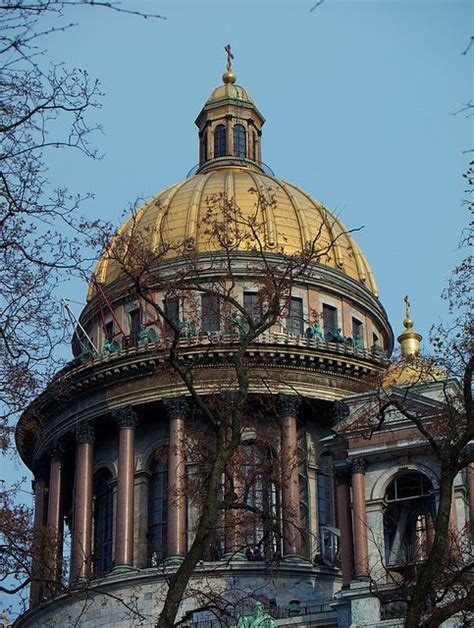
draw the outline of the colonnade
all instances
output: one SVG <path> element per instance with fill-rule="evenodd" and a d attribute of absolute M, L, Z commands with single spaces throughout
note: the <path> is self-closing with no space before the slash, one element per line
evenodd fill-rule
<path fill-rule="evenodd" d="M 93 479 L 94 447 L 95 436 L 93 426 L 86 422 L 77 428 L 76 441 L 72 536 L 71 581 L 86 581 L 92 577 Z M 168 474 L 167 563 L 178 562 L 184 558 L 186 551 L 186 459 L 185 450 L 187 401 L 183 396 L 163 400 L 169 426 L 168 455 Z M 133 569 L 135 452 L 135 433 L 137 417 L 132 408 L 124 408 L 114 414 L 119 433 L 118 457 L 117 496 L 115 516 L 115 558 L 114 574 Z M 279 395 L 277 404 L 281 422 L 282 476 L 281 480 L 282 508 L 283 557 L 290 560 L 300 556 L 301 549 L 301 535 L 299 471 L 297 456 L 297 423 L 298 397 L 289 395 Z M 35 484 L 35 516 L 34 523 L 37 533 L 45 521 L 54 541 L 47 558 L 48 580 L 54 582 L 60 579 L 62 559 L 64 468 L 62 458 L 64 453 L 60 447 L 55 447 L 50 457 L 49 490 L 44 479 L 38 478 Z M 32 565 L 33 583 L 30 595 L 31 604 L 37 603 L 42 598 L 42 588 L 34 578 L 46 577 L 39 552 Z M 236 529 L 230 528 L 226 533 L 226 547 L 235 551 Z M 47 518 L 43 517 L 47 506 Z"/>

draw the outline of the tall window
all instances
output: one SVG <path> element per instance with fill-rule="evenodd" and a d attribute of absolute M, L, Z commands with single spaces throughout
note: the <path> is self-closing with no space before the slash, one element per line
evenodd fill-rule
<path fill-rule="evenodd" d="M 262 313 L 262 306 L 260 297 L 258 293 L 254 292 L 244 292 L 244 302 L 243 304 L 245 310 L 249 315 L 255 324 L 261 319 Z"/>
<path fill-rule="evenodd" d="M 338 326 L 337 308 L 330 305 L 324 304 L 323 307 L 323 320 L 325 337 L 328 341 L 332 341 L 334 336 L 337 332 Z"/>
<path fill-rule="evenodd" d="M 103 469 L 96 474 L 94 481 L 94 570 L 97 575 L 108 573 L 112 568 L 113 518 L 113 487 L 111 482 L 112 478 L 110 471 Z"/>
<path fill-rule="evenodd" d="M 104 332 L 107 340 L 111 341 L 113 339 L 114 335 L 114 321 L 112 320 L 105 324 Z"/>
<path fill-rule="evenodd" d="M 176 326 L 179 327 L 180 318 L 179 305 L 179 298 L 175 297 L 165 299 L 164 306 L 164 311 L 167 318 L 169 320 Z M 171 328 L 167 328 L 168 332 L 172 333 Z"/>
<path fill-rule="evenodd" d="M 303 335 L 304 328 L 303 313 L 303 301 L 301 298 L 291 297 L 289 307 L 289 315 L 287 319 L 287 327 L 288 333 L 295 335 Z"/>
<path fill-rule="evenodd" d="M 386 495 L 387 507 L 384 516 L 384 528 L 386 563 L 393 568 L 403 569 L 416 562 L 426 559 L 434 536 L 435 502 L 432 483 L 426 476 L 416 472 L 406 474 L 397 478 L 389 485 Z"/>
<path fill-rule="evenodd" d="M 320 457 L 317 477 L 318 491 L 318 520 L 320 526 L 334 526 L 334 494 L 333 471 L 333 458 L 328 454 L 324 454 Z"/>
<path fill-rule="evenodd" d="M 363 340 L 363 323 L 359 320 L 353 317 L 352 320 L 352 334 L 354 346 L 357 348 L 362 348 L 364 343 Z"/>
<path fill-rule="evenodd" d="M 244 126 L 240 124 L 233 125 L 233 148 L 235 156 L 244 158 L 247 156 L 246 137 L 246 131 Z"/>
<path fill-rule="evenodd" d="M 226 129 L 224 125 L 218 125 L 214 131 L 214 157 L 222 157 L 227 155 Z"/>
<path fill-rule="evenodd" d="M 246 504 L 253 510 L 244 513 L 245 544 L 249 546 L 247 551 L 250 559 L 258 559 L 272 556 L 277 550 L 277 540 L 274 535 L 271 523 L 276 521 L 277 515 L 277 495 L 276 486 L 272 478 L 272 452 L 267 446 L 250 443 L 242 447 L 243 462 L 242 469 L 245 499 Z"/>
<path fill-rule="evenodd" d="M 219 297 L 216 295 L 203 295 L 201 297 L 201 330 L 204 332 L 210 332 L 219 331 L 220 327 L 220 308 Z"/>
<path fill-rule="evenodd" d="M 129 311 L 130 323 L 130 337 L 134 346 L 137 342 L 140 332 L 141 320 L 141 312 L 138 308 L 130 312 Z"/>
<path fill-rule="evenodd" d="M 151 469 L 151 479 L 149 487 L 148 530 L 148 539 L 149 563 L 152 567 L 158 565 L 166 556 L 167 532 L 167 496 L 168 474 L 166 462 L 154 460 Z"/>

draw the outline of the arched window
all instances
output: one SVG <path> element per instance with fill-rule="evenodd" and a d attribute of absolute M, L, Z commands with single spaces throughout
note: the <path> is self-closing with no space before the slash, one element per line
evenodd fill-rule
<path fill-rule="evenodd" d="M 226 129 L 224 125 L 218 125 L 214 131 L 214 157 L 216 158 L 226 156 L 227 152 Z"/>
<path fill-rule="evenodd" d="M 333 566 L 339 562 L 339 540 L 335 525 L 334 483 L 333 470 L 333 457 L 329 454 L 322 454 L 319 460 L 317 478 L 317 494 L 318 520 L 320 540 L 320 554 L 324 562 Z"/>
<path fill-rule="evenodd" d="M 102 469 L 95 474 L 94 483 L 94 570 L 97 575 L 108 573 L 112 568 L 113 530 L 114 515 L 113 510 L 113 494 L 112 475 L 110 471 L 106 469 Z"/>
<path fill-rule="evenodd" d="M 233 125 L 233 148 L 235 156 L 244 158 L 247 156 L 246 139 L 246 131 L 244 126 L 240 124 Z"/>
<path fill-rule="evenodd" d="M 247 549 L 247 557 L 251 560 L 263 560 L 263 558 L 271 558 L 278 552 L 279 542 L 274 533 L 275 526 L 271 524 L 277 520 L 277 491 L 275 482 L 273 478 L 274 454 L 267 446 L 254 443 L 245 443 L 242 448 L 242 481 L 245 498 L 245 503 L 250 507 L 244 516 L 245 542 Z"/>
<path fill-rule="evenodd" d="M 432 483 L 427 477 L 420 473 L 412 472 L 396 478 L 388 487 L 385 498 L 387 503 L 384 519 L 385 552 L 387 565 L 393 568 L 404 568 L 426 558 L 433 539 L 434 530 L 435 502 Z"/>
<path fill-rule="evenodd" d="M 331 454 L 322 454 L 319 460 L 317 479 L 318 516 L 319 526 L 334 526 L 334 492 L 333 469 L 333 460 Z"/>
<path fill-rule="evenodd" d="M 202 156 L 201 161 L 203 162 L 207 161 L 208 155 L 208 143 L 207 128 L 203 131 L 202 136 L 201 142 Z"/>
<path fill-rule="evenodd" d="M 166 556 L 167 532 L 167 497 L 168 471 L 166 462 L 155 459 L 151 466 L 151 478 L 149 486 L 148 529 L 148 543 L 149 563 L 152 567 L 158 565 Z"/>

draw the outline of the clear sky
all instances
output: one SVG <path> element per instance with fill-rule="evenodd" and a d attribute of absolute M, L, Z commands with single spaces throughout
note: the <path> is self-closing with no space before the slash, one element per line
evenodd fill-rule
<path fill-rule="evenodd" d="M 365 226 L 356 238 L 366 254 L 378 281 L 381 297 L 396 333 L 400 330 L 404 294 L 410 294 L 417 329 L 424 335 L 443 309 L 438 297 L 454 264 L 460 229 L 467 219 L 462 208 L 464 170 L 469 156 L 462 153 L 473 146 L 471 119 L 451 115 L 472 97 L 472 55 L 462 55 L 472 33 L 473 3 L 454 0 L 365 0 L 327 0 L 311 13 L 312 1 L 177 1 L 139 0 L 124 5 L 158 12 L 168 19 L 147 21 L 102 10 L 81 8 L 73 13 L 80 26 L 56 37 L 49 49 L 51 58 L 84 68 L 100 79 L 105 93 L 102 110 L 95 117 L 104 124 L 104 134 L 95 139 L 105 158 L 97 164 L 63 152 L 53 162 L 52 180 L 68 184 L 73 190 L 93 192 L 97 198 L 86 207 L 88 215 L 117 220 L 126 206 L 140 197 L 148 197 L 183 177 L 198 160 L 195 118 L 212 88 L 220 83 L 225 61 L 223 45 L 232 43 L 239 83 L 248 89 L 264 116 L 263 157 L 279 177 L 297 184 L 339 214 L 347 228 Z M 75 285 L 69 290 L 71 297 L 82 302 L 86 287 Z"/>
<path fill-rule="evenodd" d="M 337 213 L 348 228 L 365 226 L 356 236 L 371 265 L 395 333 L 400 332 L 404 294 L 410 294 L 416 329 L 426 337 L 430 326 L 444 312 L 439 295 L 459 255 L 456 248 L 466 216 L 461 204 L 464 189 L 462 174 L 471 155 L 462 153 L 473 147 L 472 119 L 451 115 L 473 96 L 472 69 L 474 54 L 462 55 L 473 32 L 473 2 L 454 0 L 326 0 L 311 13 L 315 0 L 272 1 L 128 0 L 123 6 L 161 13 L 167 20 L 145 20 L 97 8 L 78 7 L 66 18 L 79 22 L 75 28 L 48 38 L 48 60 L 83 68 L 100 80 L 105 94 L 102 108 L 92 118 L 103 125 L 105 134 L 96 136 L 96 145 L 105 157 L 96 163 L 72 153 L 53 151 L 50 157 L 52 185 L 67 185 L 75 192 L 96 194 L 84 209 L 87 215 L 118 221 L 122 211 L 139 197 L 147 198 L 184 176 L 198 160 L 195 119 L 211 90 L 220 83 L 225 64 L 224 45 L 231 42 L 239 84 L 247 88 L 267 121 L 263 130 L 263 158 L 279 177 L 298 185 Z M 63 288 L 72 300 L 85 302 L 86 286 L 75 282 Z"/>

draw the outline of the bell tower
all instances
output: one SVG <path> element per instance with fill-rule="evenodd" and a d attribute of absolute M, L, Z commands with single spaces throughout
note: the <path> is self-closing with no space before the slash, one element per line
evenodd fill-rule
<path fill-rule="evenodd" d="M 232 65 L 233 55 L 229 44 L 225 48 L 227 55 L 227 66 L 222 78 L 224 84 L 215 88 L 202 109 L 195 122 L 199 130 L 199 167 L 197 172 L 206 172 L 216 167 L 235 165 L 251 168 L 258 171 L 263 171 L 261 164 L 261 130 L 265 120 L 245 89 L 236 84 L 237 77 Z"/>

